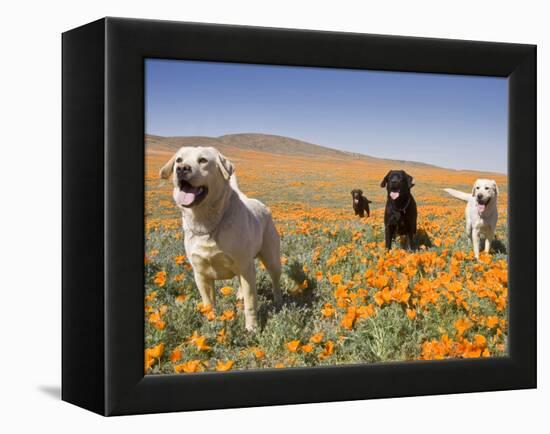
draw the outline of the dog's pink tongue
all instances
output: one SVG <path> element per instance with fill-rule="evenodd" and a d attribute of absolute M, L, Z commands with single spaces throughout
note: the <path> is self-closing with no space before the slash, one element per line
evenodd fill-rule
<path fill-rule="evenodd" d="M 477 205 L 479 212 L 484 212 L 486 205 L 484 204 L 478 203 Z"/>
<path fill-rule="evenodd" d="M 400 193 L 398 192 L 390 192 L 390 195 L 391 199 L 395 200 L 399 197 Z"/>
<path fill-rule="evenodd" d="M 195 189 L 190 190 L 188 191 L 179 191 L 176 196 L 176 202 L 178 205 L 182 205 L 187 206 L 191 204 L 192 204 L 195 199 Z"/>

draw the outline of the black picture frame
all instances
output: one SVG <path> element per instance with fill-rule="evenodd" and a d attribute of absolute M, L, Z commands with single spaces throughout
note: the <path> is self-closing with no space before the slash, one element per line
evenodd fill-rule
<path fill-rule="evenodd" d="M 113 415 L 300 403 L 516 389 L 536 388 L 536 46 L 530 45 L 294 30 L 113 18 L 105 18 L 62 34 L 63 199 L 62 320 L 62 399 L 103 415 Z M 509 357 L 468 360 L 430 361 L 307 368 L 277 369 L 184 375 L 144 376 L 143 363 L 144 353 L 143 264 L 144 252 L 144 58 L 177 59 L 474 75 L 509 77 Z"/>

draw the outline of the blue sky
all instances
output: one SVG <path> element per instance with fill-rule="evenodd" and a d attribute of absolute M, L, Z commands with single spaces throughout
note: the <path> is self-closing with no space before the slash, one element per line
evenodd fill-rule
<path fill-rule="evenodd" d="M 226 134 L 251 132 L 282 135 L 329 147 L 392 159 L 420 161 L 450 168 L 507 172 L 507 121 L 508 101 L 507 78 L 488 77 L 297 67 L 147 59 L 145 72 L 146 112 L 146 133 L 167 136 L 220 136 Z"/>

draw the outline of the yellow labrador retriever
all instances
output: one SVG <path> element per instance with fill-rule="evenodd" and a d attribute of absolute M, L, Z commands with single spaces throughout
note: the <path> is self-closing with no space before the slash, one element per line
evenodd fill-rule
<path fill-rule="evenodd" d="M 259 257 L 271 276 L 275 304 L 280 305 L 282 296 L 279 284 L 281 271 L 280 252 L 280 239 L 273 222 L 270 211 L 264 204 L 257 200 L 249 198 L 239 190 L 235 177 L 233 164 L 213 147 L 182 147 L 176 153 L 160 170 L 160 176 L 166 179 L 173 175 L 173 198 L 182 213 L 185 251 L 193 268 L 195 280 L 201 296 L 203 304 L 215 306 L 215 280 L 228 279 L 239 276 L 241 286 L 237 296 L 244 300 L 245 325 L 247 330 L 253 330 L 258 326 L 255 258 Z"/>
<path fill-rule="evenodd" d="M 489 253 L 491 243 L 494 238 L 498 217 L 497 203 L 498 191 L 498 186 L 494 180 L 486 179 L 477 179 L 474 184 L 471 194 L 466 193 L 448 188 L 444 189 L 449 195 L 468 202 L 465 210 L 466 234 L 472 241 L 475 257 L 479 260 L 480 239 L 483 234 L 485 241 L 485 252 Z"/>

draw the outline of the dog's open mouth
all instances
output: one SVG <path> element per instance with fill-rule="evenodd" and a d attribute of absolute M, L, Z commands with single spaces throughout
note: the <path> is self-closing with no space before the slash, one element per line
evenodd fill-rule
<path fill-rule="evenodd" d="M 398 199 L 400 195 L 400 191 L 391 191 L 389 194 L 390 198 L 393 200 L 394 200 Z"/>
<path fill-rule="evenodd" d="M 486 207 L 490 201 L 491 198 L 486 198 L 488 199 L 477 199 L 477 207 L 479 212 L 481 213 L 485 211 Z"/>
<path fill-rule="evenodd" d="M 175 196 L 176 202 L 179 206 L 188 207 L 194 206 L 200 203 L 207 196 L 208 192 L 208 188 L 204 186 L 194 187 L 188 182 L 184 180 L 178 180 L 178 186 L 180 190 Z"/>

